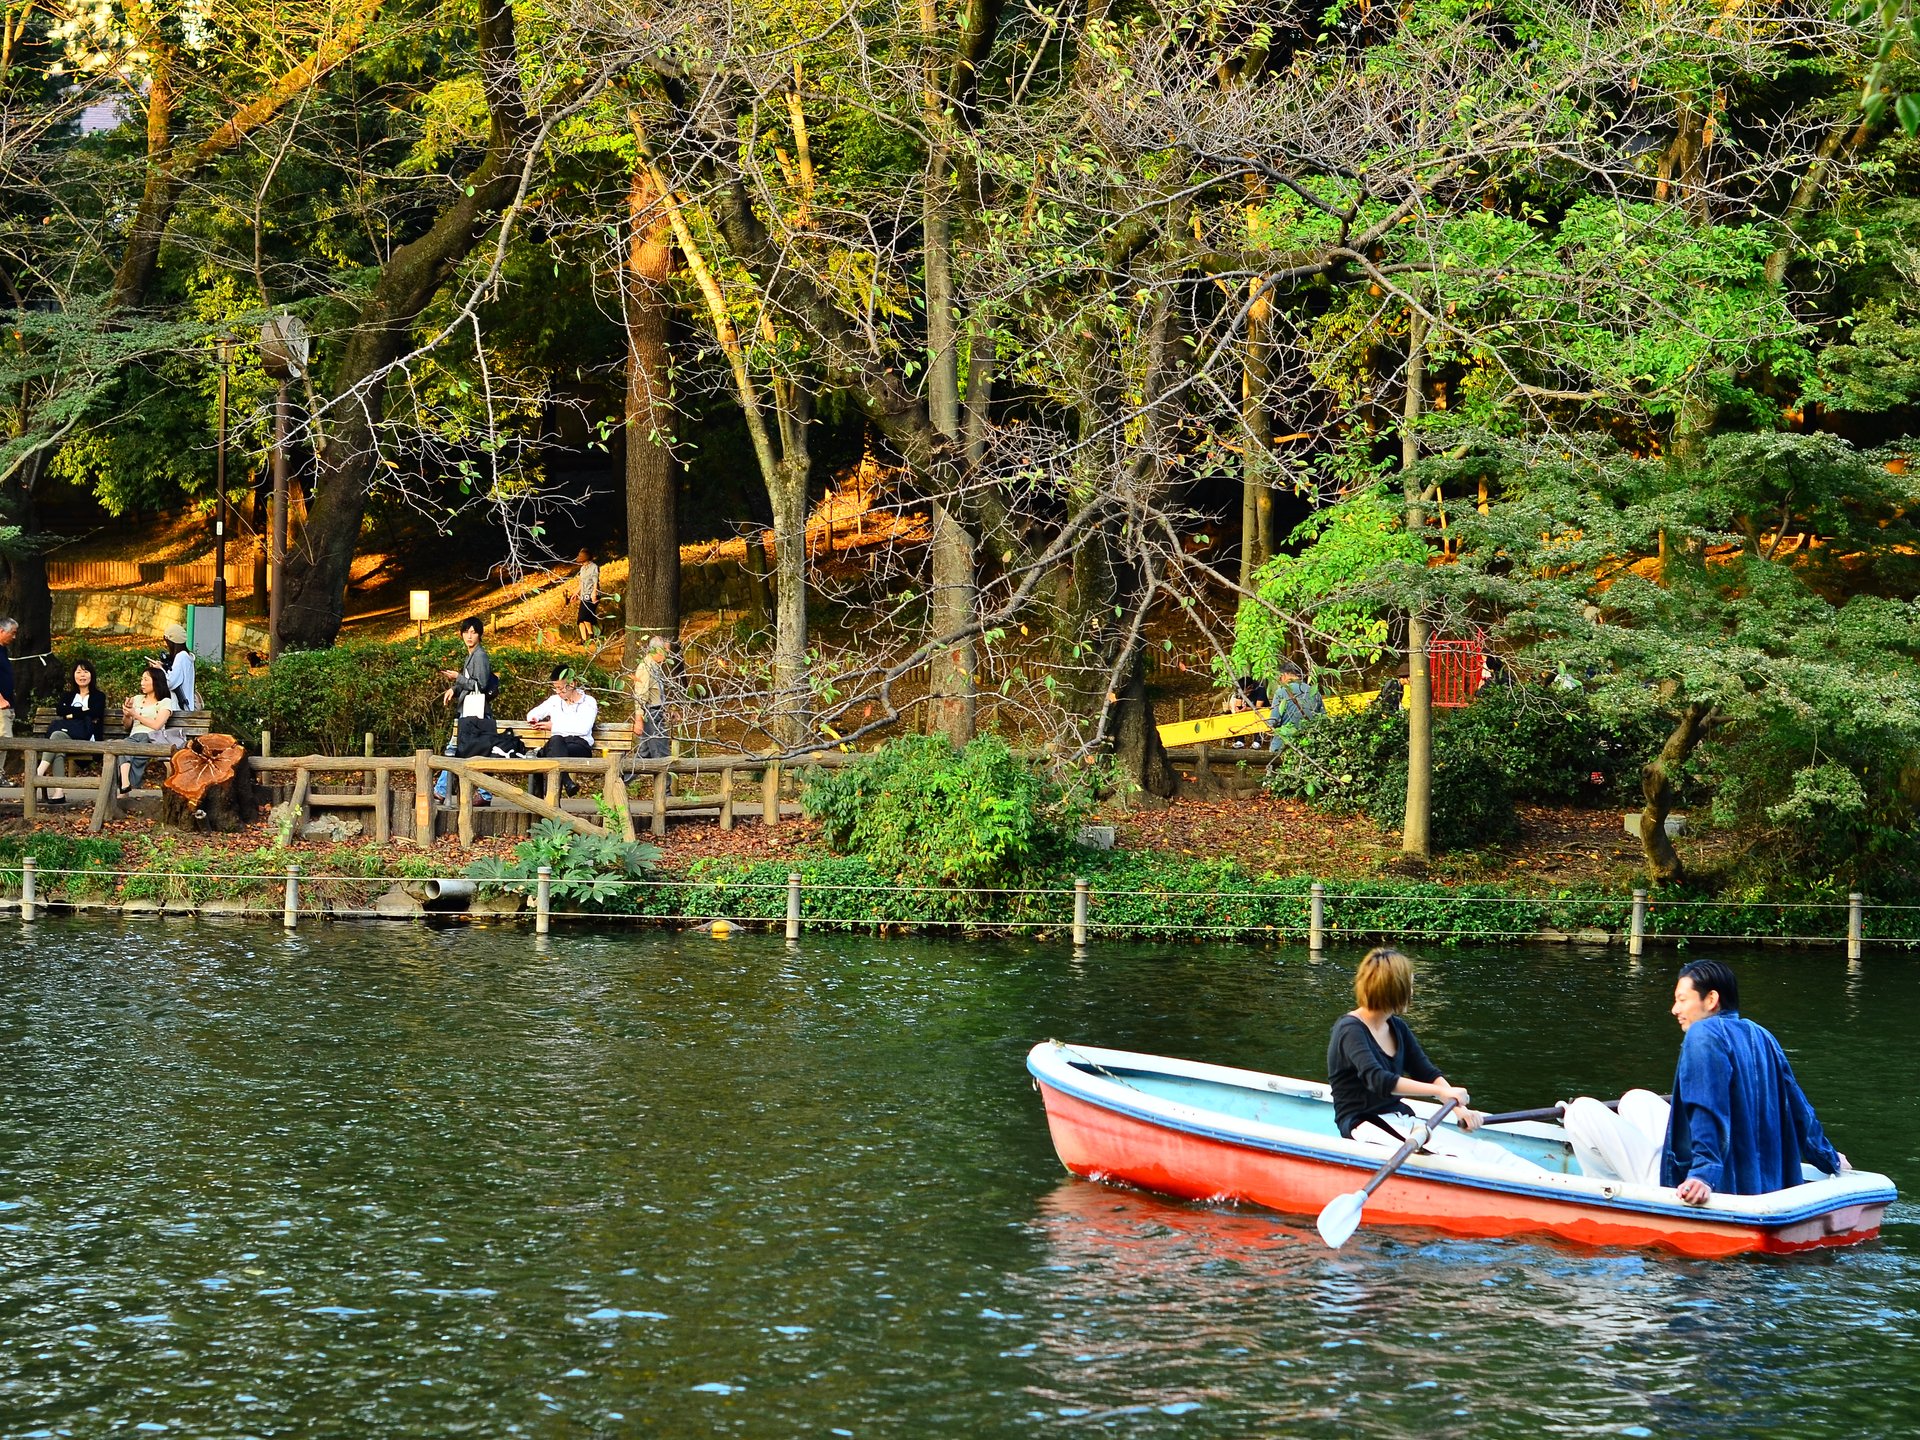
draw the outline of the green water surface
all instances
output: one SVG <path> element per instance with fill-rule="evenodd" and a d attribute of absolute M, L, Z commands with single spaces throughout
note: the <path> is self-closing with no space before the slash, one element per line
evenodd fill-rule
<path fill-rule="evenodd" d="M 0 973 L 0 1436 L 959 1436 L 1896 1435 L 1920 1428 L 1920 1235 L 1903 1200 L 1875 1245 L 1802 1259 L 1724 1262 L 1364 1230 L 1343 1252 L 1327 1252 L 1303 1220 L 1174 1204 L 1065 1178 L 1022 1064 L 1028 1046 L 1050 1036 L 1318 1077 L 1355 954 L 1103 946 L 1078 963 L 1059 945 L 814 937 L 791 952 L 778 939 L 568 931 L 540 950 L 524 931 L 127 925 L 57 920 L 11 929 Z M 1666 1014 L 1674 960 L 1558 950 L 1437 951 L 1421 959 L 1413 1020 L 1430 1052 L 1489 1109 L 1668 1082 L 1679 1033 Z M 1738 953 L 1748 1012 L 1780 1034 L 1835 1141 L 1860 1166 L 1920 1184 L 1919 1065 L 1907 1023 L 1920 1012 L 1920 967 L 1905 959 Z"/>

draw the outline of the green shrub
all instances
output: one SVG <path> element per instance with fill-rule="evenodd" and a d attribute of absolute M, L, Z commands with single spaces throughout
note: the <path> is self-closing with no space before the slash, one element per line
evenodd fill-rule
<path fill-rule="evenodd" d="M 826 843 L 836 851 L 857 855 L 887 875 L 959 886 L 987 886 L 1008 882 L 1024 868 L 1064 854 L 1083 807 L 1054 781 L 1014 755 L 999 736 L 981 736 L 959 750 L 943 737 L 906 737 L 839 768 L 810 775 L 802 800 L 807 814 L 821 822 Z"/>
<path fill-rule="evenodd" d="M 447 684 L 440 671 L 461 666 L 465 651 L 456 637 L 439 636 L 425 643 L 345 641 L 325 650 L 285 652 L 271 668 L 251 668 L 238 652 L 225 667 L 202 663 L 197 670 L 201 706 L 211 712 L 213 728 L 255 745 L 261 730 L 271 731 L 276 754 L 359 754 L 370 731 L 378 754 L 406 754 L 420 748 L 439 750 L 453 727 L 453 711 L 442 701 Z M 488 651 L 502 686 L 494 708 L 503 716 L 521 716 L 549 694 L 549 677 L 554 664 L 568 663 L 596 696 L 609 719 L 628 718 L 623 675 L 580 663 L 576 657 L 537 649 L 506 647 Z M 62 656 L 63 666 L 84 657 L 94 664 L 111 707 L 136 690 L 143 657 L 154 648 L 150 642 L 92 640 Z"/>
<path fill-rule="evenodd" d="M 649 876 L 662 853 L 653 845 L 621 839 L 618 815 L 601 799 L 601 816 L 610 833 L 586 836 L 560 820 L 542 819 L 506 862 L 487 856 L 472 862 L 466 873 L 494 890 L 530 890 L 542 866 L 551 869 L 550 894 L 564 906 L 604 913 L 634 913 L 641 910 L 641 890 L 625 882 Z"/>
<path fill-rule="evenodd" d="M 1357 813 L 1371 810 L 1382 777 L 1398 759 L 1403 778 L 1408 729 L 1403 711 L 1390 713 L 1373 706 L 1356 713 L 1328 713 L 1290 732 L 1288 742 L 1273 760 L 1265 784 L 1273 793 L 1307 800 L 1334 813 Z"/>

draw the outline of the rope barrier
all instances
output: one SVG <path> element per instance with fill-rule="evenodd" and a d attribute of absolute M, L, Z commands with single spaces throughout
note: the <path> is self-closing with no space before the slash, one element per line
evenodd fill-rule
<path fill-rule="evenodd" d="M 1085 890 L 1089 898 L 1174 901 L 1202 911 L 1189 918 L 1105 919 L 1077 914 L 1075 889 L 1028 887 L 961 888 L 933 885 L 805 881 L 795 870 L 785 879 L 713 879 L 641 876 L 596 878 L 596 889 L 629 894 L 683 894 L 715 909 L 712 913 L 555 909 L 550 899 L 537 909 L 548 918 L 696 926 L 718 920 L 773 927 L 788 919 L 790 938 L 798 933 L 793 923 L 847 930 L 876 927 L 1003 932 L 1067 930 L 1109 936 L 1241 937 L 1310 940 L 1316 934 L 1354 941 L 1386 933 L 1427 939 L 1503 941 L 1571 938 L 1554 929 L 1423 924 L 1412 918 L 1386 927 L 1343 926 L 1332 916 L 1309 915 L 1310 893 Z M 482 892 L 535 895 L 539 878 L 462 875 L 307 873 L 291 858 L 272 871 L 156 870 L 34 866 L 37 894 L 10 903 L 25 914 L 67 902 L 47 892 L 61 878 L 98 884 L 136 880 L 187 890 L 202 885 L 282 888 L 294 871 L 299 887 L 402 887 L 465 882 Z M 1920 911 L 1920 904 L 1867 904 L 1858 898 L 1848 902 L 1781 901 L 1732 908 L 1849 912 L 1846 934 L 1666 930 L 1647 923 L 1662 908 L 1697 911 L 1723 902 L 1647 899 L 1631 930 L 1606 930 L 1607 942 L 1640 940 L 1847 945 L 1850 958 L 1858 957 L 1868 913 Z M 806 912 L 804 894 L 872 899 L 936 897 L 947 902 L 1017 901 L 1020 915 L 884 913 L 833 916 Z M 1625 898 L 1558 901 L 1531 897 L 1462 895 L 1443 898 L 1446 906 L 1539 906 L 1548 915 L 1561 903 L 1590 918 L 1618 909 L 1623 920 L 1642 902 Z M 375 916 L 373 909 L 298 903 L 288 907 L 270 894 L 257 908 L 263 915 L 279 911 L 290 917 Z M 242 895 L 209 896 L 204 900 L 173 893 L 134 895 L 129 904 L 184 908 Z M 1435 897 L 1325 893 L 1328 909 L 1347 902 L 1392 904 Z M 1272 907 L 1267 918 L 1217 918 L 1219 910 L 1248 902 Z M 797 913 L 775 914 L 766 899 L 803 897 Z M 1920 937 L 1875 936 L 1877 946 L 1920 946 Z M 0 872 L 24 876 L 24 861 L 18 866 L 0 865 Z M 738 906 L 759 909 L 761 901 L 767 913 L 738 914 Z M 567 882 L 554 875 L 553 890 Z M 86 902 L 111 907 L 111 899 Z M 493 912 L 503 919 L 520 912 Z"/>

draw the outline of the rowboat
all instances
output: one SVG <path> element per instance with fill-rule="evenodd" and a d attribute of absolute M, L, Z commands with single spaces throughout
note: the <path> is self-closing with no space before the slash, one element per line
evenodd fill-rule
<path fill-rule="evenodd" d="M 1256 1205 L 1286 1214 L 1315 1215 L 1335 1197 L 1356 1190 L 1387 1158 L 1382 1148 L 1338 1135 L 1329 1087 L 1318 1082 L 1148 1054 L 1047 1041 L 1030 1050 L 1027 1066 L 1043 1099 L 1055 1150 L 1074 1175 L 1209 1204 Z M 1483 1239 L 1539 1233 L 1590 1246 L 1663 1247 L 1693 1256 L 1714 1257 L 1850 1245 L 1875 1237 L 1896 1191 L 1886 1176 L 1858 1171 L 1830 1178 L 1808 1170 L 1808 1183 L 1760 1196 L 1715 1195 L 1702 1207 L 1681 1202 L 1672 1189 L 1584 1175 L 1562 1126 L 1540 1120 L 1482 1127 L 1467 1155 L 1416 1154 L 1371 1197 L 1365 1213 L 1369 1223 L 1419 1227 Z M 1425 1116 L 1435 1108 L 1415 1100 L 1411 1107 Z"/>

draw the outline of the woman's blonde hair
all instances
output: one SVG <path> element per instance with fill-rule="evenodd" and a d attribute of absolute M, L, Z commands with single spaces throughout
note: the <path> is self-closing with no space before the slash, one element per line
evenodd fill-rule
<path fill-rule="evenodd" d="M 1354 993 L 1358 1007 L 1395 1013 L 1404 1012 L 1410 1002 L 1413 988 L 1411 960 L 1403 953 L 1392 947 L 1378 947 L 1365 954 L 1354 977 Z"/>

